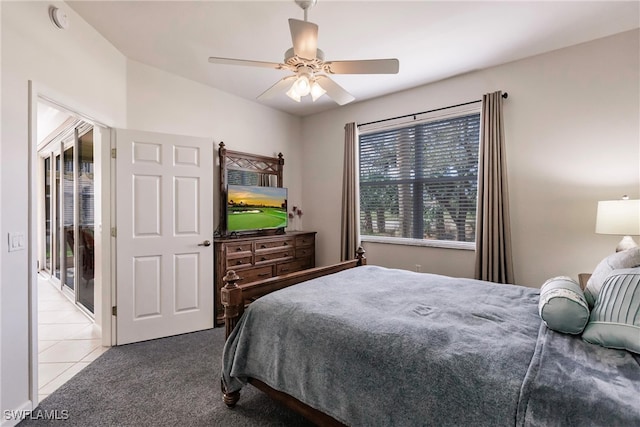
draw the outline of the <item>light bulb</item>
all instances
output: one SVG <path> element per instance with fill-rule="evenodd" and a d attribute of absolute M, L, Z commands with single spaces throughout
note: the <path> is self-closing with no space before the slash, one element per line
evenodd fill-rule
<path fill-rule="evenodd" d="M 309 94 L 310 92 L 311 87 L 310 86 L 309 79 L 306 75 L 302 75 L 295 81 L 294 85 L 296 89 L 295 89 L 299 96 L 305 96 Z"/>
<path fill-rule="evenodd" d="M 311 90 L 310 91 L 312 98 L 313 102 L 314 102 L 319 98 L 325 94 L 326 92 L 315 80 L 311 86 Z"/>

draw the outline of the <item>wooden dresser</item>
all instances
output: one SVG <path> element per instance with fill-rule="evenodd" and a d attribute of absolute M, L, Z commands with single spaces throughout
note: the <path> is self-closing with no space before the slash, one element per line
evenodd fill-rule
<path fill-rule="evenodd" d="M 281 235 L 275 235 L 214 239 L 215 281 L 215 307 L 216 325 L 224 325 L 223 310 L 220 299 L 220 290 L 224 285 L 222 278 L 226 275 L 228 270 L 234 270 L 241 278 L 239 284 L 243 284 L 266 279 L 272 277 L 315 267 L 315 232 L 292 231 Z"/>

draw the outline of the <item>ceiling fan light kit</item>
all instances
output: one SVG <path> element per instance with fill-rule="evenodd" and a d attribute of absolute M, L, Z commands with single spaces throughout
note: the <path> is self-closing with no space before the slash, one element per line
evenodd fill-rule
<path fill-rule="evenodd" d="M 326 93 L 326 90 L 323 89 L 318 82 L 314 80 L 310 80 L 306 75 L 301 75 L 303 76 L 299 76 L 286 93 L 288 97 L 297 102 L 301 102 L 301 97 L 311 95 L 313 103 L 314 102 Z"/>
<path fill-rule="evenodd" d="M 316 24 L 307 21 L 307 10 L 316 4 L 317 0 L 305 1 L 295 0 L 296 4 L 304 10 L 304 21 L 291 18 L 289 24 L 293 47 L 285 51 L 284 63 L 277 63 L 217 57 L 210 57 L 209 62 L 217 64 L 252 66 L 292 71 L 294 75 L 285 77 L 257 97 L 258 100 L 265 100 L 283 92 L 294 101 L 300 102 L 302 97 L 311 95 L 313 103 L 325 94 L 341 106 L 352 101 L 354 97 L 334 81 L 327 74 L 396 74 L 399 70 L 399 61 L 394 59 L 357 60 L 347 61 L 325 61 L 324 52 L 317 47 L 318 28 Z"/>

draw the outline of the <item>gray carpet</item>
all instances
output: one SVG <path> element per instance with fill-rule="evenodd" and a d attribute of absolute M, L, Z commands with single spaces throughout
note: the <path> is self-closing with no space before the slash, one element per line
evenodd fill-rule
<path fill-rule="evenodd" d="M 111 348 L 60 388 L 43 400 L 31 417 L 22 421 L 19 427 L 57 425 L 66 427 L 77 426 L 309 426 L 304 418 L 281 406 L 250 385 L 243 389 L 239 403 L 234 409 L 229 409 L 221 402 L 220 379 L 221 354 L 224 341 L 224 327 L 204 331 Z M 63 411 L 68 411 L 68 420 L 46 420 L 44 414 L 57 414 L 59 419 L 65 417 Z"/>

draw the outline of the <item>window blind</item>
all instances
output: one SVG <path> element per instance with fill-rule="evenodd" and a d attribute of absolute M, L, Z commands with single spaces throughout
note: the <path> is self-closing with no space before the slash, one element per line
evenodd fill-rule
<path fill-rule="evenodd" d="M 364 134 L 360 135 L 360 223 L 362 235 L 428 240 L 443 240 L 465 242 L 475 242 L 480 114 L 474 113 Z"/>

